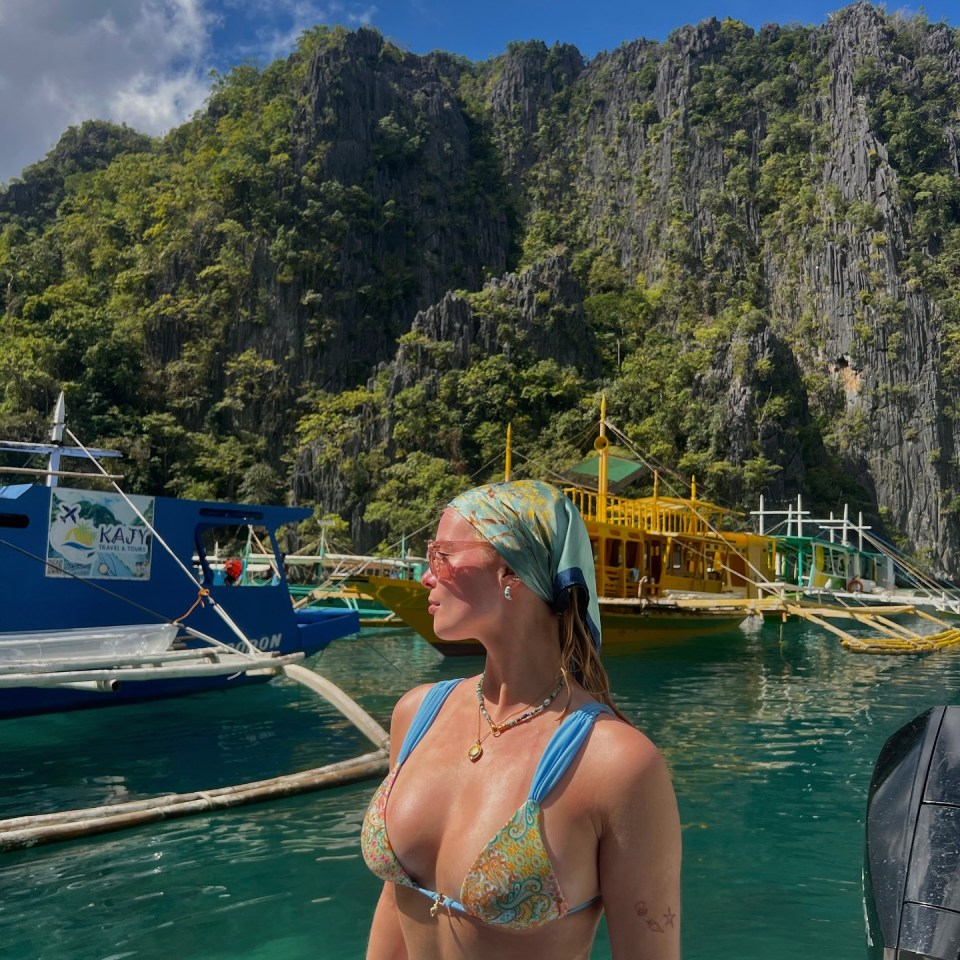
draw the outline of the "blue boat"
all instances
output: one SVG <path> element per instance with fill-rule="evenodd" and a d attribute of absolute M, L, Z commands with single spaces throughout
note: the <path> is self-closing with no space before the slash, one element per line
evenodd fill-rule
<path fill-rule="evenodd" d="M 306 508 L 258 506 L 157 497 L 129 496 L 118 490 L 77 489 L 59 485 L 59 480 L 79 474 L 59 469 L 62 457 L 88 457 L 86 468 L 106 473 L 98 461 L 115 453 L 63 445 L 63 406 L 61 397 L 52 442 L 44 444 L 0 443 L 0 451 L 49 457 L 46 467 L 1 466 L 0 475 L 32 474 L 47 481 L 0 484 L 0 582 L 6 584 L 0 626 L 0 718 L 132 703 L 265 682 L 339 638 L 360 630 L 358 614 L 352 610 L 293 609 L 277 540 L 277 528 L 304 520 L 312 512 Z M 248 588 L 225 579 L 211 561 L 218 551 L 247 539 L 251 530 L 272 550 L 277 572 L 271 585 Z"/>

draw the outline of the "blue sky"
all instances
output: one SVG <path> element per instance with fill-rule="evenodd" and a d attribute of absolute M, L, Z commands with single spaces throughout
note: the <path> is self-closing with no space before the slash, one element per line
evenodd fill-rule
<path fill-rule="evenodd" d="M 107 119 L 160 135 L 201 109 L 209 91 L 211 68 L 224 72 L 244 60 L 263 64 L 288 53 L 303 30 L 317 24 L 372 25 L 400 47 L 419 54 L 440 48 L 479 61 L 500 54 L 512 39 L 574 43 L 587 58 L 636 38 L 664 40 L 673 29 L 714 16 L 737 18 L 758 29 L 765 22 L 820 24 L 844 4 L 819 0 L 786 0 L 777 7 L 754 0 L 676 0 L 672 4 L 615 0 L 356 0 L 0 0 L 0 185 L 19 175 L 23 167 L 44 157 L 67 127 L 91 118 Z M 922 8 L 929 20 L 960 25 L 960 0 L 935 0 Z M 888 12 L 912 13 L 912 8 L 886 6 Z"/>
<path fill-rule="evenodd" d="M 327 5 L 327 11 L 334 14 L 328 21 L 352 26 L 365 21 L 403 48 L 421 54 L 440 48 L 478 61 L 500 54 L 511 40 L 541 39 L 548 43 L 562 42 L 575 44 L 586 57 L 641 37 L 662 41 L 676 27 L 716 16 L 738 18 L 757 28 L 772 19 L 770 4 L 746 0 L 679 0 L 671 4 L 629 2 L 625 0 L 596 0 L 590 3 L 549 0 L 451 0 L 385 0 L 370 3 Z M 820 23 L 841 4 L 824 0 L 785 3 L 791 19 L 777 22 Z M 242 45 L 251 18 L 238 12 L 218 30 L 221 46 L 228 48 L 231 39 Z M 290 24 L 290 11 L 276 9 L 275 25 Z M 263 28 L 267 21 L 254 10 L 253 15 Z"/>

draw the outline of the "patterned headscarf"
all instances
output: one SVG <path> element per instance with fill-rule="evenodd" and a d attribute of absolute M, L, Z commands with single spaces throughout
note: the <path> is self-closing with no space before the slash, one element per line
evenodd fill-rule
<path fill-rule="evenodd" d="M 520 579 L 557 612 L 564 610 L 569 603 L 570 590 L 581 587 L 589 598 L 586 619 L 596 647 L 600 647 L 601 637 L 599 607 L 597 600 L 593 553 L 584 522 L 575 505 L 557 488 L 539 481 L 522 480 L 491 484 L 475 488 L 456 497 L 449 505 L 471 524 L 478 533 L 494 547 Z"/>

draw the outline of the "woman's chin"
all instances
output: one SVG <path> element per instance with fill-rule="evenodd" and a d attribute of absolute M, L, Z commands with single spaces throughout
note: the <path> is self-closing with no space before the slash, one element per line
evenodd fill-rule
<path fill-rule="evenodd" d="M 433 625 L 434 634 L 440 640 L 446 643 L 473 643 L 477 642 L 473 636 L 467 634 L 453 626 L 445 626 L 442 622 L 438 624 L 435 618 Z"/>

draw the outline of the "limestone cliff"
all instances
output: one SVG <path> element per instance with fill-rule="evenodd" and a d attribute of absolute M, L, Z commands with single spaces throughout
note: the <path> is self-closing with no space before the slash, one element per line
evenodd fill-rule
<path fill-rule="evenodd" d="M 143 451 L 146 488 L 172 463 L 181 489 L 232 495 L 255 461 L 267 461 L 296 497 L 348 516 L 359 549 L 385 533 L 383 519 L 365 519 L 367 504 L 424 490 L 445 471 L 464 483 L 487 463 L 513 388 L 521 391 L 522 431 L 558 459 L 574 453 L 564 445 L 591 414 L 584 399 L 606 390 L 612 418 L 634 441 L 697 479 L 711 496 L 745 507 L 802 494 L 816 511 L 839 510 L 848 499 L 883 532 L 930 556 L 939 571 L 956 577 L 960 547 L 960 161 L 954 108 L 960 99 L 960 47 L 955 30 L 856 3 L 815 27 L 769 25 L 757 32 L 730 18 L 682 27 L 661 44 L 639 39 L 587 60 L 572 46 L 513 43 L 502 56 L 477 64 L 440 53 L 418 58 L 368 30 L 312 33 L 289 62 L 229 78 L 213 93 L 206 113 L 153 146 L 129 133 L 90 128 L 89 156 L 68 136 L 59 163 L 40 165 L 0 196 L 0 280 L 6 324 L 0 339 L 0 367 L 12 373 L 0 414 L 14 422 L 49 397 L 55 380 L 73 383 L 91 427 Z M 426 458 L 408 477 L 402 468 L 415 454 Z"/>

